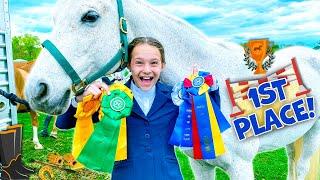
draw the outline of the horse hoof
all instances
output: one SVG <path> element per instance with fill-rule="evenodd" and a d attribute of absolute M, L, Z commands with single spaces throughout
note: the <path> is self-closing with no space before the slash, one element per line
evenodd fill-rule
<path fill-rule="evenodd" d="M 57 133 L 55 133 L 51 132 L 50 135 L 50 137 L 57 139 Z"/>
<path fill-rule="evenodd" d="M 35 144 L 34 148 L 37 150 L 41 150 L 45 148 L 40 144 Z"/>

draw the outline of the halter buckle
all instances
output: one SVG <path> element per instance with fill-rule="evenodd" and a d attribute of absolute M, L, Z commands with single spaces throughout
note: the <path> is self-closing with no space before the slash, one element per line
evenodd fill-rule
<path fill-rule="evenodd" d="M 123 24 L 127 22 L 126 18 L 122 17 L 120 17 L 120 22 L 119 23 L 121 32 L 124 32 L 122 33 L 127 34 L 128 33 L 127 29 L 125 29 L 123 28 Z"/>
<path fill-rule="evenodd" d="M 86 85 L 87 87 L 86 80 L 82 80 L 81 82 L 77 84 L 73 84 L 72 86 L 72 90 L 75 94 L 76 96 L 80 95 L 84 92 Z"/>

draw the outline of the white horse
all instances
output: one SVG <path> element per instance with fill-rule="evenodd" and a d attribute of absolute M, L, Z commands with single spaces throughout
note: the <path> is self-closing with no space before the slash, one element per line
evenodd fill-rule
<path fill-rule="evenodd" d="M 141 0 L 124 0 L 123 3 L 125 16 L 128 21 L 129 41 L 138 36 L 149 36 L 154 37 L 162 42 L 165 48 L 167 65 L 160 79 L 164 82 L 173 85 L 179 81 L 183 80 L 184 76 L 190 73 L 191 66 L 196 63 L 213 73 L 220 83 L 220 89 L 223 113 L 227 116 L 231 113 L 231 107 L 224 82 L 228 78 L 234 80 L 252 77 L 252 72 L 243 65 L 244 52 L 240 45 L 227 42 L 212 42 L 202 33 L 184 21 L 160 11 Z M 96 71 L 105 64 L 117 51 L 119 47 L 119 26 L 117 8 L 117 2 L 113 0 L 62 0 L 57 2 L 53 30 L 49 39 L 55 44 L 82 78 Z M 295 126 L 287 127 L 271 133 L 239 142 L 232 128 L 222 134 L 228 150 L 225 155 L 209 161 L 196 161 L 190 158 L 190 163 L 197 179 L 214 179 L 214 167 L 218 166 L 227 171 L 232 179 L 254 179 L 252 160 L 258 152 L 270 150 L 286 146 L 291 149 L 291 144 L 300 137 L 304 135 L 304 148 L 301 158 L 296 167 L 298 178 L 303 180 L 308 169 L 310 156 L 320 148 L 320 122 L 317 115 L 317 120 L 311 120 Z M 43 49 L 29 77 L 26 88 L 26 94 L 32 108 L 52 114 L 59 114 L 64 112 L 69 105 L 71 95 L 70 90 L 71 80 L 59 65 L 47 51 Z M 318 82 L 320 78 L 320 52 L 304 47 L 290 47 L 277 52 L 275 62 L 269 71 L 274 71 L 290 63 L 292 56 L 297 58 L 299 68 L 302 73 L 305 85 L 312 89 L 312 95 L 316 100 L 320 100 L 320 86 Z M 84 16 L 89 16 L 91 21 L 84 21 Z M 316 111 L 320 110 L 319 104 L 316 102 Z M 294 178 L 290 172 L 288 179 Z M 290 164 L 293 156 L 289 154 Z M 191 158 L 192 152 L 186 152 Z M 294 167 L 289 169 L 294 172 Z"/>

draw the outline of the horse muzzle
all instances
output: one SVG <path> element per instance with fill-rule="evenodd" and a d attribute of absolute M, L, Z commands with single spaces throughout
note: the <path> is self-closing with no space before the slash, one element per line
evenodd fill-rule
<path fill-rule="evenodd" d="M 27 100 L 30 104 L 31 108 L 37 111 L 40 111 L 45 113 L 57 115 L 62 113 L 66 111 L 69 105 L 70 101 L 70 96 L 71 92 L 70 89 L 68 89 L 62 93 L 54 92 L 54 90 L 49 88 L 51 87 L 46 83 L 42 81 L 38 81 L 35 83 L 27 83 L 27 85 L 25 91 L 26 96 Z"/>

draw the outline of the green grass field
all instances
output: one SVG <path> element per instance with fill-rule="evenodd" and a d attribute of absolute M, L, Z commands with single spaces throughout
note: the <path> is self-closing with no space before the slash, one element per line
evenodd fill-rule
<path fill-rule="evenodd" d="M 34 150 L 34 146 L 32 142 L 32 129 L 29 115 L 25 113 L 18 113 L 18 119 L 19 123 L 24 124 L 23 131 L 23 153 L 22 151 L 23 160 L 27 166 L 34 168 L 38 172 L 40 168 L 44 166 L 38 163 L 32 162 L 32 158 L 40 161 L 47 162 L 47 157 L 49 153 L 56 153 L 63 155 L 71 152 L 71 148 L 73 132 L 72 130 L 68 131 L 58 131 L 58 140 L 50 137 L 42 138 L 44 137 L 39 137 L 40 142 L 45 148 L 42 150 Z M 287 175 L 287 157 L 284 149 L 279 149 L 272 152 L 262 153 L 256 156 L 253 163 L 254 165 L 254 171 L 255 179 L 260 180 L 285 180 Z M 75 173 L 69 173 L 63 170 L 60 170 L 56 168 L 51 168 L 53 169 L 54 179 L 110 179 L 110 175 L 103 173 L 98 173 L 83 169 L 78 171 Z M 185 155 L 181 152 L 177 150 L 176 152 L 183 175 L 185 180 L 190 180 L 194 179 L 193 174 L 191 170 L 189 165 L 188 160 Z M 229 179 L 228 175 L 223 171 L 221 169 L 217 169 L 217 179 L 222 180 Z M 40 124 L 39 131 L 44 127 L 42 126 L 44 117 L 41 114 L 39 124 Z M 38 175 L 36 174 L 32 176 L 31 175 L 31 179 L 39 179 Z M 51 130 L 53 120 L 49 127 L 50 132 Z M 50 179 L 49 177 L 46 178 Z"/>

